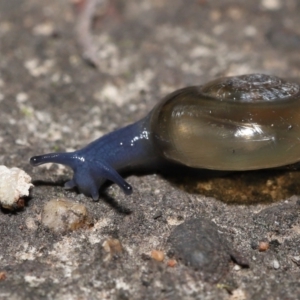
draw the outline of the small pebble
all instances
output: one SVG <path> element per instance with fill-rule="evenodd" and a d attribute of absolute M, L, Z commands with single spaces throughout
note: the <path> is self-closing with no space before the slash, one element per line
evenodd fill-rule
<path fill-rule="evenodd" d="M 107 239 L 102 245 L 105 251 L 111 254 L 111 255 L 122 252 L 123 248 L 120 241 L 117 239 Z"/>
<path fill-rule="evenodd" d="M 292 256 L 292 261 L 298 266 L 300 266 L 300 256 L 294 256 L 293 258 Z"/>
<path fill-rule="evenodd" d="M 265 241 L 260 241 L 258 246 L 258 250 L 261 252 L 263 252 L 269 249 L 269 242 Z"/>
<path fill-rule="evenodd" d="M 233 268 L 234 271 L 238 271 L 241 270 L 241 266 L 237 265 L 236 264 Z"/>
<path fill-rule="evenodd" d="M 36 224 L 34 219 L 30 217 L 28 217 L 27 219 L 26 217 L 25 224 L 27 228 L 27 229 L 35 231 L 33 230 L 37 230 L 38 227 L 37 224 Z"/>
<path fill-rule="evenodd" d="M 281 8 L 282 6 L 281 0 L 262 0 L 261 3 L 262 7 L 268 10 L 277 10 Z"/>
<path fill-rule="evenodd" d="M 159 211 L 155 212 L 155 214 L 153 215 L 153 219 L 157 219 L 161 217 L 162 216 L 162 212 L 160 211 Z"/>
<path fill-rule="evenodd" d="M 0 272 L 0 281 L 2 281 L 6 279 L 7 277 L 5 272 Z"/>
<path fill-rule="evenodd" d="M 278 261 L 279 260 L 273 260 L 273 268 L 277 270 L 278 268 L 279 270 L 280 265 Z"/>
<path fill-rule="evenodd" d="M 158 250 L 152 250 L 151 253 L 151 257 L 155 260 L 161 262 L 164 260 L 164 253 L 162 251 Z"/>
<path fill-rule="evenodd" d="M 177 265 L 177 261 L 174 259 L 169 259 L 167 263 L 168 266 L 171 267 L 175 267 Z"/>
<path fill-rule="evenodd" d="M 118 239 L 114 239 L 110 238 L 110 239 L 105 240 L 102 245 L 104 249 L 108 254 L 104 259 L 104 261 L 108 261 L 112 259 L 115 255 L 119 254 L 122 252 L 123 248 L 120 241 Z"/>
<path fill-rule="evenodd" d="M 55 34 L 54 24 L 52 23 L 46 22 L 36 25 L 33 29 L 33 34 L 37 36 L 46 36 L 46 37 L 50 36 L 54 36 Z"/>
<path fill-rule="evenodd" d="M 231 294 L 229 298 L 227 299 L 232 300 L 244 300 L 249 299 L 248 295 L 246 294 L 244 290 L 238 288 L 238 289 L 233 290 L 230 294 Z"/>
<path fill-rule="evenodd" d="M 22 103 L 27 101 L 28 99 L 28 95 L 26 93 L 22 92 L 18 93 L 16 96 L 16 100 L 18 103 Z"/>
<path fill-rule="evenodd" d="M 43 209 L 41 221 L 44 226 L 47 227 L 56 232 L 72 231 L 83 227 L 92 224 L 89 220 L 88 212 L 85 206 L 81 204 L 75 202 L 64 198 L 54 199 L 46 203 Z"/>

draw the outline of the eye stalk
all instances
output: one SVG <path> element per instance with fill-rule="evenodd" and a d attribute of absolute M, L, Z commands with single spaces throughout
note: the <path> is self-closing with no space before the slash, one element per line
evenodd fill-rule
<path fill-rule="evenodd" d="M 132 192 L 132 187 L 120 176 L 118 172 L 106 163 L 99 160 L 95 160 L 91 161 L 80 155 L 76 152 L 72 152 L 70 153 L 51 153 L 39 156 L 35 156 L 30 159 L 30 164 L 34 166 L 38 166 L 42 164 L 49 163 L 56 163 L 65 165 L 71 168 L 74 172 L 73 179 L 65 183 L 65 188 L 70 189 L 77 187 L 83 193 L 90 196 L 95 200 L 99 200 L 99 190 L 101 186 L 105 180 L 109 180 L 117 184 L 123 191 L 126 195 L 130 195 Z"/>

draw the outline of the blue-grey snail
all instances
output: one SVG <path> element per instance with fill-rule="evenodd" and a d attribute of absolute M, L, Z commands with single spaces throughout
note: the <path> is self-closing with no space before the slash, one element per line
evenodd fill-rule
<path fill-rule="evenodd" d="M 32 157 L 29 162 L 34 166 L 50 162 L 61 164 L 71 167 L 74 172 L 73 179 L 64 184 L 66 188 L 72 188 L 77 186 L 80 191 L 94 199 L 98 199 L 100 186 L 107 180 L 113 181 L 121 187 L 126 194 L 131 194 L 132 188 L 121 176 L 118 172 L 165 160 L 195 168 L 232 171 L 239 171 L 272 168 L 292 164 L 300 161 L 300 86 L 295 83 L 291 83 L 274 76 L 259 74 L 250 74 L 233 77 L 220 78 L 200 86 L 193 86 L 180 89 L 166 96 L 154 107 L 146 117 L 137 122 L 103 136 L 78 151 L 66 153 L 53 153 Z"/>

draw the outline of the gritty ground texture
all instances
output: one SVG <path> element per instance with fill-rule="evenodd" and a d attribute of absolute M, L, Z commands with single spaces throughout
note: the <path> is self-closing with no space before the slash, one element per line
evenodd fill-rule
<path fill-rule="evenodd" d="M 126 179 L 134 188 L 133 196 L 124 196 L 116 185 L 109 185 L 97 203 L 75 191 L 65 191 L 62 184 L 72 176 L 72 171 L 56 165 L 33 168 L 27 163 L 32 155 L 55 151 L 76 149 L 104 134 L 141 118 L 167 93 L 184 86 L 204 83 L 218 76 L 262 72 L 300 81 L 300 2 L 296 0 L 256 0 L 252 1 L 222 0 L 211 1 L 147 0 L 111 1 L 109 10 L 103 9 L 104 1 L 97 6 L 93 26 L 93 41 L 99 61 L 99 69 L 91 68 L 82 58 L 75 34 L 76 15 L 70 1 L 56 0 L 0 0 L 0 165 L 23 168 L 33 179 L 35 186 L 24 208 L 14 213 L 4 210 L 0 211 L 0 299 L 248 299 L 300 299 L 300 196 L 298 172 L 257 172 L 224 177 L 201 178 L 185 173 L 132 175 Z M 57 198 L 65 198 L 86 206 L 92 225 L 73 231 L 55 232 L 42 223 L 43 208 L 48 201 Z M 186 250 L 182 248 L 181 234 L 173 233 L 177 226 L 193 219 L 205 219 L 207 223 L 195 237 L 188 229 L 184 241 L 189 244 Z M 231 250 L 250 263 L 249 269 L 237 265 L 238 260 L 230 259 Z M 163 263 L 151 258 L 151 250 L 160 250 L 166 255 Z M 201 236 L 210 236 L 210 227 L 214 232 L 210 238 L 209 251 L 201 243 Z M 199 263 L 200 268 L 190 263 Z"/>

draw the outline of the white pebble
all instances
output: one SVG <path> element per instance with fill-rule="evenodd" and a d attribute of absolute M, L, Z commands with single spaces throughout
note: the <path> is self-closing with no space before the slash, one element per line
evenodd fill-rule
<path fill-rule="evenodd" d="M 26 196 L 29 196 L 29 190 L 33 185 L 29 182 L 31 182 L 31 177 L 21 169 L 15 167 L 10 169 L 3 165 L 0 165 L 0 203 L 4 208 L 9 209 L 13 209 L 17 207 L 18 200 Z"/>
<path fill-rule="evenodd" d="M 274 260 L 273 263 L 273 268 L 277 270 L 278 268 L 279 270 L 280 265 L 278 261 L 279 260 Z"/>
<path fill-rule="evenodd" d="M 298 256 L 294 256 L 292 259 L 297 262 L 300 262 L 300 255 Z"/>
<path fill-rule="evenodd" d="M 22 92 L 18 93 L 16 96 L 16 100 L 18 103 L 22 103 L 28 100 L 28 95 L 26 93 Z"/>
<path fill-rule="evenodd" d="M 257 30 L 254 26 L 248 25 L 250 26 L 247 26 L 244 30 L 245 35 L 249 37 L 252 37 L 256 35 L 257 34 Z"/>
<path fill-rule="evenodd" d="M 234 271 L 238 271 L 242 269 L 241 268 L 239 265 L 235 265 L 233 268 Z"/>
<path fill-rule="evenodd" d="M 47 23 L 43 23 L 36 25 L 33 29 L 33 34 L 39 36 L 50 36 L 54 34 L 55 33 L 54 26 L 52 23 L 46 22 Z"/>
<path fill-rule="evenodd" d="M 277 10 L 281 8 L 282 6 L 281 0 L 262 0 L 261 3 L 262 7 L 268 10 Z"/>

